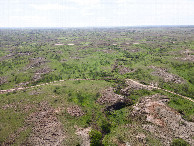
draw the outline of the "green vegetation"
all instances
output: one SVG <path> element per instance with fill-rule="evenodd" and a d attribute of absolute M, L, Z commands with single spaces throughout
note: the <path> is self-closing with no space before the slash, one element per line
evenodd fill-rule
<path fill-rule="evenodd" d="M 163 141 L 152 133 L 146 130 L 141 126 L 150 123 L 146 121 L 142 121 L 131 115 L 134 105 L 139 102 L 142 98 L 157 94 L 164 95 L 167 100 L 166 104 L 180 113 L 183 118 L 189 122 L 194 122 L 194 103 L 178 96 L 161 90 L 148 90 L 143 88 L 137 89 L 132 87 L 124 92 L 124 89 L 129 86 L 126 82 L 126 79 L 133 79 L 144 85 L 153 85 L 188 97 L 194 99 L 194 67 L 193 58 L 194 46 L 193 35 L 194 31 L 193 27 L 187 27 L 159 28 L 123 28 L 59 29 L 0 29 L 0 90 L 29 87 L 29 89 L 0 94 L 0 145 L 6 144 L 11 145 L 29 145 L 29 140 L 33 135 L 36 124 L 28 119 L 34 117 L 37 121 L 42 120 L 41 113 L 47 115 L 52 122 L 60 121 L 66 139 L 62 140 L 63 145 L 80 145 L 83 141 L 82 135 L 76 134 L 78 129 L 91 127 L 92 131 L 89 134 L 91 145 L 102 145 L 106 146 L 111 145 L 120 145 L 128 143 L 134 145 L 164 145 Z M 123 103 L 123 99 L 114 103 L 99 103 L 98 99 L 102 97 L 104 91 L 110 87 L 114 88 L 113 92 L 106 96 L 114 94 L 125 99 L 129 103 Z M 172 145 L 180 144 L 184 145 L 183 140 L 177 139 L 172 142 Z M 71 113 L 67 109 L 73 107 L 77 107 L 81 110 L 76 113 L 77 109 Z M 44 83 L 50 83 L 43 86 L 36 86 Z M 138 134 L 143 135 L 142 139 L 137 137 Z M 74 113 L 78 114 L 78 117 L 70 114 Z M 34 115 L 38 117 L 37 120 Z"/>
<path fill-rule="evenodd" d="M 171 144 L 171 146 L 189 146 L 189 144 L 185 141 L 182 139 L 174 139 Z"/>
<path fill-rule="evenodd" d="M 91 141 L 91 146 L 97 146 L 101 145 L 101 140 L 102 136 L 101 132 L 100 132 L 96 130 L 93 130 L 89 133 Z"/>

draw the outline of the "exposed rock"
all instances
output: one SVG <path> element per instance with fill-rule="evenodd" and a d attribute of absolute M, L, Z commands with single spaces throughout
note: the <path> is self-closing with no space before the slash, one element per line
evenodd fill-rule
<path fill-rule="evenodd" d="M 129 69 L 128 67 L 122 66 L 117 67 L 119 68 L 119 73 L 123 75 L 124 74 L 128 73 L 135 72 L 135 69 Z"/>
<path fill-rule="evenodd" d="M 174 59 L 179 59 L 185 61 L 189 61 L 194 62 L 194 54 L 193 56 L 194 52 L 194 51 L 186 49 L 187 50 L 181 51 L 181 53 L 182 57 L 177 57 Z"/>
<path fill-rule="evenodd" d="M 35 74 L 46 74 L 52 71 L 50 68 L 46 67 L 42 68 L 36 71 Z"/>
<path fill-rule="evenodd" d="M 178 76 L 171 73 L 168 73 L 168 70 L 164 68 L 160 68 L 153 66 L 150 67 L 156 70 L 153 72 L 152 71 L 152 75 L 158 76 L 163 78 L 165 82 L 169 82 L 180 83 L 184 83 L 184 80 Z"/>
<path fill-rule="evenodd" d="M 143 128 L 149 131 L 156 136 L 162 141 L 164 145 L 170 145 L 170 144 L 172 140 L 173 139 L 178 137 L 183 139 L 191 144 L 192 144 L 194 132 L 192 129 L 194 129 L 194 124 L 193 122 L 189 122 L 183 119 L 179 113 L 166 105 L 169 99 L 164 96 L 157 94 L 155 94 L 155 95 L 142 98 L 139 103 L 138 103 L 133 107 L 132 116 L 136 117 L 140 117 L 140 119 L 144 120 L 151 123 L 152 124 L 145 124 L 144 123 Z"/>
<path fill-rule="evenodd" d="M 137 138 L 139 142 L 144 142 L 145 144 L 145 139 L 146 137 L 144 133 L 140 133 L 135 137 Z"/>
<path fill-rule="evenodd" d="M 126 79 L 125 85 L 126 83 L 127 87 L 123 89 L 121 89 L 121 93 L 124 95 L 129 95 L 131 91 L 135 90 L 139 90 L 144 89 L 151 90 L 155 87 L 154 86 L 146 85 L 144 85 L 131 79 Z"/>
<path fill-rule="evenodd" d="M 90 146 L 90 142 L 89 133 L 91 131 L 91 127 L 85 128 L 79 128 L 76 126 L 74 127 L 78 130 L 76 130 L 76 135 L 81 136 L 82 140 L 81 146 Z"/>
<path fill-rule="evenodd" d="M 111 87 L 107 89 L 102 92 L 102 96 L 97 100 L 98 103 L 103 104 L 114 104 L 118 102 L 120 102 L 124 100 L 124 96 L 116 94 L 115 92 L 114 94 L 114 91 L 112 87 Z"/>
<path fill-rule="evenodd" d="M 0 85 L 1 85 L 7 82 L 7 78 L 5 77 L 0 77 Z"/>
<path fill-rule="evenodd" d="M 14 103 L 3 105 L 1 109 L 5 110 L 10 109 L 14 109 L 15 112 L 19 111 L 26 112 L 27 112 L 33 108 L 34 108 L 34 105 L 30 104 L 25 104 L 22 102 L 16 102 L 18 103 Z"/>
<path fill-rule="evenodd" d="M 131 104 L 132 103 L 131 99 L 127 98 L 124 97 L 124 96 L 114 93 L 114 89 L 110 87 L 110 88 L 107 89 L 103 91 L 102 96 L 96 101 L 100 104 L 106 104 L 105 110 L 104 108 L 103 111 L 108 112 L 108 113 L 114 110 L 118 110 L 126 106 Z"/>
<path fill-rule="evenodd" d="M 33 113 L 27 118 L 26 122 L 34 125 L 32 129 L 32 133 L 29 138 L 28 140 L 28 144 L 31 145 L 41 145 L 56 146 L 61 145 L 65 137 L 65 134 L 63 130 L 63 126 L 58 120 L 55 114 L 55 110 L 49 106 L 47 102 L 41 102 L 39 106 L 38 111 Z"/>
<path fill-rule="evenodd" d="M 27 70 L 31 68 L 38 67 L 41 65 L 46 64 L 44 63 L 48 62 L 45 58 L 41 57 L 36 57 L 38 58 L 33 58 L 29 60 L 30 62 L 27 66 L 26 68 L 25 66 L 25 70 Z"/>
<path fill-rule="evenodd" d="M 84 113 L 79 106 L 72 106 L 67 108 L 67 113 L 68 113 L 72 116 L 77 117 L 85 115 L 84 114 Z"/>
<path fill-rule="evenodd" d="M 21 132 L 25 131 L 27 128 L 25 125 L 24 127 L 22 127 L 18 128 L 15 132 L 10 135 L 9 136 L 5 141 L 6 142 L 3 142 L 2 146 L 4 146 L 13 145 L 16 139 L 17 139 Z"/>
<path fill-rule="evenodd" d="M 37 69 L 32 79 L 33 81 L 37 81 L 41 79 L 42 77 L 42 75 L 47 74 L 53 70 L 49 69 L 51 68 L 46 67 L 42 68 L 38 70 Z"/>

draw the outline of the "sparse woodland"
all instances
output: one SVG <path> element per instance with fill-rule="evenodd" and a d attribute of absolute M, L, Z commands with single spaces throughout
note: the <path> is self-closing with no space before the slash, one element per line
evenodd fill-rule
<path fill-rule="evenodd" d="M 0 145 L 90 145 L 94 146 L 101 145 L 124 145 L 128 143 L 132 145 L 175 145 L 178 143 L 185 145 L 192 145 L 194 132 L 188 129 L 194 129 L 194 103 L 181 97 L 164 91 L 165 90 L 143 88 L 136 84 L 127 82 L 127 79 L 132 79 L 144 85 L 151 85 L 194 99 L 194 27 L 124 27 L 122 28 L 90 28 L 80 29 L 76 28 L 68 29 L 0 29 L 0 90 L 15 89 L 29 87 L 23 90 L 0 94 Z M 36 86 L 36 85 L 46 84 L 43 86 Z"/>

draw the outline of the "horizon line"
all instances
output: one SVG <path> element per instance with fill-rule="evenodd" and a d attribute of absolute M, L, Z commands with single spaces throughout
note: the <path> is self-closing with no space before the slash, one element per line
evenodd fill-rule
<path fill-rule="evenodd" d="M 39 26 L 31 27 L 26 26 L 22 27 L 0 27 L 0 29 L 24 29 L 22 28 L 26 29 L 25 28 L 29 29 L 38 28 L 56 28 L 60 29 L 58 28 L 62 29 L 75 28 L 121 28 L 126 27 L 124 28 L 137 27 L 135 28 L 142 27 L 194 27 L 194 24 L 190 25 L 142 25 L 126 26 L 73 26 L 69 27 L 71 26 L 61 27 L 56 27 L 54 26 L 50 27 L 52 26 L 46 27 L 47 26 L 43 27 Z"/>

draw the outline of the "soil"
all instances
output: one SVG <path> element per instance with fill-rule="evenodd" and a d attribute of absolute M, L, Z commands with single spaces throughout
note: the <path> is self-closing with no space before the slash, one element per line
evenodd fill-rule
<path fill-rule="evenodd" d="M 33 81 L 37 81 L 41 79 L 42 77 L 42 75 L 47 74 L 53 70 L 49 69 L 51 68 L 46 67 L 42 68 L 38 70 L 37 69 L 32 79 Z"/>
<path fill-rule="evenodd" d="M 12 51 L 11 49 L 10 54 L 0 57 L 0 61 L 2 61 L 6 60 L 11 59 L 18 56 L 24 56 L 22 55 L 28 56 L 32 54 L 31 52 L 13 52 L 13 49 Z"/>
<path fill-rule="evenodd" d="M 27 86 L 30 82 L 23 82 L 18 84 L 14 87 L 20 88 L 18 87 L 23 87 Z"/>
<path fill-rule="evenodd" d="M 38 107 L 38 111 L 33 113 L 27 118 L 26 123 L 31 124 L 33 125 L 32 129 L 32 133 L 28 139 L 27 144 L 30 145 L 41 145 L 56 146 L 61 145 L 65 137 L 65 132 L 63 131 L 63 127 L 62 123 L 59 122 L 55 114 L 55 110 L 51 107 L 49 106 L 47 102 L 41 102 Z"/>
<path fill-rule="evenodd" d="M 91 131 L 91 127 L 85 128 L 79 128 L 76 126 L 74 127 L 78 130 L 76 130 L 76 135 L 81 136 L 82 140 L 81 146 L 90 146 L 90 142 L 89 133 Z"/>
<path fill-rule="evenodd" d="M 59 44 L 55 44 L 55 46 L 61 46 L 65 44 L 57 43 Z"/>
<path fill-rule="evenodd" d="M 36 57 L 38 58 L 33 58 L 29 60 L 30 62 L 25 68 L 25 70 L 27 70 L 31 68 L 38 67 L 41 65 L 45 64 L 47 62 L 45 58 L 41 57 Z"/>
<path fill-rule="evenodd" d="M 0 85 L 5 84 L 3 83 L 7 83 L 7 78 L 5 77 L 0 77 Z"/>
<path fill-rule="evenodd" d="M 96 101 L 100 104 L 111 104 L 111 105 L 116 103 L 121 102 L 124 100 L 124 96 L 119 95 L 115 93 L 114 94 L 114 90 L 111 86 L 110 88 L 106 89 L 102 92 L 102 96 Z"/>
<path fill-rule="evenodd" d="M 66 44 L 69 46 L 73 46 L 75 44 Z"/>
<path fill-rule="evenodd" d="M 184 57 L 178 57 L 174 58 L 177 59 L 185 61 L 189 61 L 194 62 L 194 54 L 193 56 L 194 52 L 194 51 L 186 49 L 186 50 L 181 52 L 181 55 Z"/>
<path fill-rule="evenodd" d="M 173 109 L 167 106 L 167 102 L 170 100 L 164 96 L 157 94 L 154 95 L 146 97 L 144 97 L 133 107 L 132 116 L 135 117 L 139 117 L 142 121 L 144 123 L 143 126 L 144 129 L 147 130 L 153 134 L 161 140 L 164 145 L 170 145 L 171 141 L 175 138 L 181 138 L 188 142 L 192 144 L 194 132 L 193 130 L 194 128 L 194 124 L 193 122 L 189 122 L 183 119 L 179 113 Z M 143 121 L 147 121 L 149 123 L 145 124 Z"/>
<path fill-rule="evenodd" d="M 21 132 L 25 131 L 27 128 L 26 126 L 19 128 L 6 139 L 5 142 L 3 142 L 2 146 L 6 146 L 13 145 L 16 139 L 17 139 Z"/>
<path fill-rule="evenodd" d="M 42 68 L 38 70 L 36 70 L 35 74 L 46 74 L 52 71 L 50 68 L 46 67 L 45 67 L 43 68 Z"/>
<path fill-rule="evenodd" d="M 20 102 L 9 104 L 7 104 L 1 107 L 3 108 L 0 109 L 6 110 L 10 109 L 14 109 L 15 112 L 19 112 L 17 111 L 21 112 L 19 111 L 26 112 L 27 112 L 34 108 L 34 106 L 30 104 L 24 104 L 22 101 Z"/>
<path fill-rule="evenodd" d="M 147 85 L 144 85 L 140 83 L 130 79 L 126 79 L 125 85 L 126 83 L 127 87 L 123 89 L 121 89 L 121 93 L 124 95 L 129 95 L 131 91 L 136 90 L 144 89 L 151 90 L 155 87 Z"/>
<path fill-rule="evenodd" d="M 184 83 L 184 80 L 178 76 L 171 73 L 168 73 L 168 70 L 164 68 L 154 67 L 156 66 L 151 66 L 151 68 L 152 68 L 156 71 L 152 72 L 152 75 L 158 76 L 163 78 L 165 82 L 172 82 L 180 84 L 180 83 Z"/>
<path fill-rule="evenodd" d="M 119 66 L 119 73 L 123 75 L 123 74 L 135 72 L 137 70 L 133 69 L 130 69 L 126 67 L 122 66 Z"/>
<path fill-rule="evenodd" d="M 80 107 L 76 105 L 77 106 L 72 106 L 67 108 L 67 114 L 68 112 L 71 116 L 78 117 L 83 116 L 85 114 Z"/>

